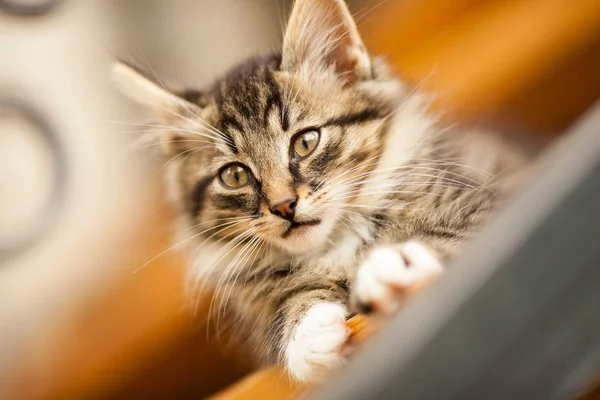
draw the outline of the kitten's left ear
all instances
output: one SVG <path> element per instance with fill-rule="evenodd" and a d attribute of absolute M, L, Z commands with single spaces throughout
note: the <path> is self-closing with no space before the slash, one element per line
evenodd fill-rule
<path fill-rule="evenodd" d="M 195 91 L 189 91 L 179 94 L 164 88 L 162 84 L 150 80 L 135 68 L 123 62 L 118 62 L 113 65 L 112 77 L 120 90 L 130 98 L 153 112 L 165 126 L 173 127 L 171 130 L 162 131 L 159 138 L 163 152 L 170 156 L 198 147 L 199 142 L 206 141 L 206 137 L 198 139 L 198 134 L 194 134 L 194 129 L 198 129 L 198 127 L 187 128 L 183 125 L 191 123 L 194 119 L 184 117 L 183 114 L 190 114 L 195 118 L 201 118 L 206 119 L 211 110 L 203 100 L 200 93 Z"/>
<path fill-rule="evenodd" d="M 137 103 L 146 107 L 153 111 L 156 115 L 168 119 L 173 116 L 174 112 L 181 108 L 197 109 L 196 105 L 188 101 L 163 87 L 162 84 L 152 81 L 134 67 L 124 62 L 119 61 L 114 64 L 112 72 L 112 78 L 122 92 Z"/>
<path fill-rule="evenodd" d="M 345 80 L 351 84 L 357 81 L 369 79 L 372 75 L 370 58 L 358 32 L 356 24 L 343 0 L 296 0 L 288 25 L 284 39 L 282 65 L 283 70 L 295 70 L 303 64 L 326 66 L 335 65 L 336 72 Z"/>

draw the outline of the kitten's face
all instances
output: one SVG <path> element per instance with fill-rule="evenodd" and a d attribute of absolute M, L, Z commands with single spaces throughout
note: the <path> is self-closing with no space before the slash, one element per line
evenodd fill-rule
<path fill-rule="evenodd" d="M 317 250 L 321 244 L 325 244 L 338 224 L 347 225 L 347 216 L 360 210 L 356 202 L 367 172 L 374 168 L 384 147 L 385 121 L 397 104 L 399 88 L 379 67 L 372 66 L 343 2 L 331 1 L 332 5 L 317 12 L 308 9 L 298 0 L 285 38 L 283 54 L 244 63 L 196 99 L 183 100 L 167 93 L 159 110 L 164 124 L 173 128 L 167 137 L 162 137 L 167 156 L 172 157 L 170 182 L 172 190 L 196 233 L 224 241 L 267 240 L 294 254 Z"/>
<path fill-rule="evenodd" d="M 280 58 L 276 56 L 245 65 L 217 83 L 208 100 L 212 105 L 212 111 L 203 115 L 203 120 L 215 128 L 199 130 L 215 138 L 212 148 L 196 151 L 192 145 L 187 156 L 182 154 L 178 169 L 179 195 L 187 205 L 186 210 L 193 224 L 198 224 L 198 231 L 229 222 L 232 227 L 214 235 L 218 237 L 253 231 L 249 238 L 256 235 L 291 252 L 298 253 L 316 249 L 326 242 L 335 226 L 357 210 L 349 207 L 358 197 L 363 179 L 358 176 L 372 170 L 383 147 L 382 126 L 390 110 L 389 105 L 382 103 L 379 91 L 359 85 L 348 86 L 337 79 L 333 71 L 321 71 L 321 75 L 304 76 L 301 72 L 293 74 L 280 70 Z M 197 119 L 196 130 L 204 124 Z M 194 124 L 187 123 L 186 129 L 192 130 Z"/>

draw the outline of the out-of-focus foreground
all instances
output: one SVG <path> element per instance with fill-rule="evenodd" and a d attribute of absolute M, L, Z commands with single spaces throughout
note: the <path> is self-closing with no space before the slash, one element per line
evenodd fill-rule
<path fill-rule="evenodd" d="M 201 87 L 243 57 L 277 48 L 281 39 L 282 26 L 291 7 L 290 1 L 126 0 L 117 1 L 60 2 L 38 15 L 20 13 L 21 8 L 0 1 L 0 399 L 65 399 L 202 398 L 230 386 L 253 369 L 243 349 L 225 347 L 225 338 L 207 330 L 208 299 L 190 308 L 184 297 L 184 254 L 169 250 L 171 212 L 166 204 L 159 180 L 160 169 L 142 162 L 143 149 L 130 149 L 138 127 L 122 123 L 136 120 L 136 110 L 113 91 L 108 74 L 113 56 L 131 60 L 169 82 Z M 600 4 L 597 0 L 469 0 L 364 0 L 350 2 L 370 51 L 385 56 L 404 78 L 438 94 L 434 106 L 450 118 L 485 120 L 507 128 L 535 147 L 555 138 L 600 97 Z M 285 398 L 296 389 L 276 371 L 265 370 L 223 393 L 218 398 Z"/>

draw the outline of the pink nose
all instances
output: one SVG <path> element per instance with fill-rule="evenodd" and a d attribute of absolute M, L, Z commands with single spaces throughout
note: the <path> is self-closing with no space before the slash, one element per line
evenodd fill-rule
<path fill-rule="evenodd" d="M 271 207 L 270 208 L 271 213 L 289 221 L 293 222 L 295 213 L 295 209 L 297 202 L 297 198 L 292 198 L 294 199 L 289 199 Z"/>

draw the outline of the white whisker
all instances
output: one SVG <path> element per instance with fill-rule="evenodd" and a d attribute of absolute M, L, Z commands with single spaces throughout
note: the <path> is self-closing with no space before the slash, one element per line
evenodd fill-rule
<path fill-rule="evenodd" d="M 181 105 L 185 110 L 194 116 L 197 120 L 193 120 L 186 117 L 166 107 L 162 107 L 166 111 L 171 113 L 187 121 L 192 123 L 196 123 L 200 122 L 205 124 L 204 129 L 209 128 L 211 132 L 216 134 L 222 140 L 229 141 L 229 138 L 223 133 L 219 131 L 211 125 L 209 124 L 193 112 L 190 108 L 186 106 L 184 101 L 182 99 Z M 145 55 L 139 43 L 137 43 L 138 48 L 147 65 L 151 71 L 157 81 L 167 93 L 172 93 L 163 83 L 160 79 L 151 65 L 148 59 Z M 201 124 L 198 125 L 202 126 Z"/>
<path fill-rule="evenodd" d="M 360 193 L 356 195 L 347 196 L 332 198 L 332 200 L 342 200 L 355 198 L 365 196 L 369 196 L 383 194 L 397 194 L 418 195 L 422 195 L 431 196 L 442 197 L 443 195 L 427 192 L 414 191 L 406 190 L 396 190 L 392 191 L 376 191 L 372 192 Z"/>
<path fill-rule="evenodd" d="M 229 291 L 221 298 L 224 299 L 224 305 L 222 299 L 219 307 L 223 312 L 226 310 L 232 290 L 234 285 L 237 281 L 242 270 L 246 268 L 246 264 L 250 259 L 251 256 L 254 255 L 254 261 L 257 254 L 254 254 L 257 248 L 263 243 L 263 239 L 258 236 L 251 238 L 250 245 L 243 256 L 239 261 L 238 265 L 236 266 L 233 260 L 226 269 L 230 269 L 233 264 L 233 271 L 229 275 L 229 277 L 224 285 L 225 287 L 229 286 Z M 245 250 L 243 250 L 239 253 L 241 253 Z"/>
<path fill-rule="evenodd" d="M 176 126 L 171 126 L 155 124 L 148 124 L 131 122 L 119 121 L 108 121 L 109 123 L 113 123 L 117 124 L 137 126 L 153 128 L 161 128 L 165 130 L 165 132 L 183 132 L 209 139 L 213 141 L 216 140 L 222 140 L 222 138 L 211 135 L 205 132 L 200 132 L 187 129 L 182 127 Z"/>
<path fill-rule="evenodd" d="M 224 224 L 215 226 L 208 229 L 195 234 L 179 242 L 165 250 L 161 252 L 147 261 L 141 266 L 135 269 L 134 272 L 135 274 L 152 262 L 165 254 L 181 246 L 199 236 L 211 230 L 227 224 L 234 223 L 239 223 L 244 221 L 234 221 L 232 222 L 228 222 Z"/>
<path fill-rule="evenodd" d="M 247 230 L 236 237 L 227 244 L 224 248 L 230 245 L 229 249 L 224 253 L 215 261 L 210 260 L 212 261 L 208 264 L 214 268 L 221 264 L 219 263 L 236 249 L 244 240 L 253 235 L 257 228 L 253 229 Z M 223 274 L 219 279 L 215 287 L 214 291 L 209 307 L 208 315 L 210 316 L 213 314 L 215 307 L 215 303 L 219 297 L 221 289 L 224 283 L 224 279 L 228 274 Z M 219 315 L 217 310 L 217 328 Z M 248 245 L 248 243 L 244 243 L 244 247 Z"/>

